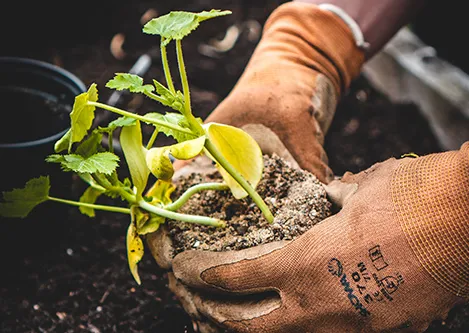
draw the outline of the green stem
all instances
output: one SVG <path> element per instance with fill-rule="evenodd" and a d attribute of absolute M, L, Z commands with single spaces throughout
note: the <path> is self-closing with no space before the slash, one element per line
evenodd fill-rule
<path fill-rule="evenodd" d="M 226 225 L 224 221 L 218 219 L 202 216 L 183 214 L 174 212 L 161 208 L 155 206 L 141 199 L 138 203 L 140 207 L 150 212 L 163 217 L 184 222 L 193 223 L 215 227 L 225 227 Z"/>
<path fill-rule="evenodd" d="M 162 61 L 165 77 L 169 90 L 174 94 L 175 94 L 175 90 L 171 75 L 169 66 L 167 56 L 166 46 L 161 43 L 161 55 Z"/>
<path fill-rule="evenodd" d="M 113 133 L 111 132 L 109 133 L 108 134 L 108 140 L 109 152 L 113 153 L 114 152 L 113 145 Z"/>
<path fill-rule="evenodd" d="M 156 139 L 159 132 L 156 128 L 155 129 L 152 134 L 152 135 L 149 140 L 146 147 L 147 150 L 151 148 L 152 148 L 153 145 Z"/>
<path fill-rule="evenodd" d="M 202 184 L 194 185 L 188 189 L 174 202 L 165 206 L 164 208 L 171 211 L 177 211 L 181 207 L 189 200 L 192 195 L 201 191 L 208 190 L 227 190 L 230 188 L 226 184 L 222 183 L 204 183 Z"/>
<path fill-rule="evenodd" d="M 87 104 L 110 111 L 115 113 L 142 121 L 148 123 L 161 126 L 175 130 L 187 134 L 194 135 L 194 133 L 189 129 L 178 126 L 167 122 L 161 121 L 154 119 L 150 119 L 140 115 L 120 109 L 103 103 L 97 102 L 88 101 Z"/>
<path fill-rule="evenodd" d="M 211 143 L 210 140 L 206 140 L 205 147 L 208 151 L 216 160 L 242 187 L 249 195 L 263 213 L 268 222 L 272 223 L 274 218 L 273 215 L 268 207 L 260 196 L 254 189 L 246 180 L 245 178 L 241 176 L 238 172 L 229 162 L 219 151 L 216 146 Z"/>
<path fill-rule="evenodd" d="M 112 206 L 108 206 L 93 204 L 80 202 L 69 200 L 58 198 L 52 197 L 48 197 L 49 200 L 70 205 L 77 206 L 85 207 L 94 209 L 107 211 L 111 212 L 115 212 L 129 214 L 131 212 L 129 208 L 125 208 Z"/>
<path fill-rule="evenodd" d="M 176 40 L 176 44 L 177 58 L 179 69 L 181 81 L 183 89 L 184 99 L 184 115 L 188 121 L 192 129 L 198 134 L 204 133 L 203 129 L 201 125 L 195 118 L 192 113 L 190 95 L 189 85 L 183 57 L 181 40 Z"/>

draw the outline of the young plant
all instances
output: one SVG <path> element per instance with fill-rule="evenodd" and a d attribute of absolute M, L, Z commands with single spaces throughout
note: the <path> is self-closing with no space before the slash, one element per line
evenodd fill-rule
<path fill-rule="evenodd" d="M 143 255 L 144 248 L 142 236 L 155 231 L 168 219 L 217 227 L 225 227 L 225 222 L 211 217 L 182 214 L 176 211 L 195 193 L 205 190 L 230 190 L 234 196 L 239 199 L 250 196 L 269 222 L 273 222 L 273 216 L 266 204 L 255 190 L 263 172 L 263 159 L 261 150 L 255 140 L 240 128 L 216 123 L 204 123 L 192 113 L 189 86 L 182 51 L 182 39 L 193 31 L 202 21 L 232 13 L 229 11 L 212 10 L 198 13 L 182 12 L 173 12 L 150 21 L 142 28 L 145 33 L 161 36 L 161 54 L 166 86 L 155 80 L 150 84 L 144 84 L 143 79 L 135 74 L 118 73 L 107 83 L 106 87 L 142 94 L 172 109 L 177 112 L 137 114 L 98 102 L 98 93 L 96 83 L 91 84 L 87 92 L 77 95 L 70 115 L 71 123 L 70 130 L 54 145 L 55 154 L 47 156 L 46 161 L 60 164 L 63 171 L 77 173 L 89 186 L 78 201 L 68 200 L 49 196 L 50 182 L 48 175 L 29 180 L 24 188 L 2 193 L 4 202 L 0 203 L 0 216 L 25 218 L 35 206 L 47 200 L 78 206 L 81 212 L 91 217 L 95 217 L 95 209 L 128 214 L 131 221 L 127 231 L 126 242 L 129 268 L 137 283 L 141 284 L 137 266 Z M 203 153 L 213 160 L 223 178 L 223 183 L 201 183 L 190 188 L 172 203 L 171 195 L 176 187 L 171 183 L 174 171 L 171 158 L 185 160 L 192 159 Z M 113 131 L 121 129 L 119 139 L 131 178 L 121 180 L 117 171 L 120 159 L 113 151 Z M 167 47 L 173 40 L 175 44 L 182 91 L 176 89 L 173 82 L 167 57 Z M 103 127 L 92 128 L 96 108 L 112 112 L 122 116 Z M 126 207 L 102 205 L 95 203 L 102 194 L 128 202 Z M 173 137 L 178 143 L 169 146 L 153 147 L 158 133 Z M 142 123 L 153 126 L 155 131 L 144 145 L 141 127 Z M 146 191 L 150 173 L 158 180 Z M 103 148 L 102 141 L 105 135 L 108 139 L 108 149 Z"/>

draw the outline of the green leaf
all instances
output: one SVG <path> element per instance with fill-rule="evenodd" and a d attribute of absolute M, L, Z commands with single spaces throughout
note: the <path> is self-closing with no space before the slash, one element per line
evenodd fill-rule
<path fill-rule="evenodd" d="M 149 34 L 160 35 L 162 38 L 162 44 L 167 45 L 172 40 L 179 40 L 188 35 L 199 26 L 200 22 L 213 18 L 230 14 L 232 12 L 227 10 L 223 11 L 213 9 L 209 12 L 205 11 L 197 13 L 178 11 L 174 11 L 167 14 L 151 20 L 144 25 L 143 32 Z"/>
<path fill-rule="evenodd" d="M 150 171 L 147 166 L 145 157 L 146 151 L 142 144 L 142 135 L 140 123 L 138 120 L 135 125 L 122 128 L 120 136 L 120 143 L 129 169 L 133 184 L 137 190 L 137 197 L 140 197 L 146 186 Z"/>
<path fill-rule="evenodd" d="M 135 218 L 133 213 L 132 216 L 132 220 L 128 227 L 126 239 L 126 243 L 128 262 L 130 271 L 136 282 L 140 285 L 141 281 L 138 272 L 138 264 L 141 260 L 143 256 L 144 252 L 144 247 L 143 242 L 139 235 L 138 236 L 137 230 L 135 224 Z"/>
<path fill-rule="evenodd" d="M 88 101 L 95 102 L 98 100 L 98 94 L 95 82 L 90 87 L 87 92 L 81 94 L 75 97 L 75 101 L 73 107 L 73 109 L 70 115 L 71 121 L 71 130 L 69 145 L 69 153 L 71 150 L 71 145 L 75 142 L 80 142 L 86 135 L 89 129 L 91 128 L 94 116 L 95 107 L 91 105 L 87 105 Z"/>
<path fill-rule="evenodd" d="M 39 204 L 48 200 L 50 185 L 49 176 L 41 176 L 41 177 L 32 179 L 27 182 L 24 188 L 20 189 L 14 189 L 11 191 L 3 192 L 3 198 L 4 202 L 0 203 L 0 216 L 7 217 L 15 217 L 24 218 Z"/>
<path fill-rule="evenodd" d="M 174 169 L 171 161 L 169 157 L 169 151 L 168 147 L 155 147 L 147 151 L 146 158 L 146 164 L 148 168 L 155 177 L 162 180 L 169 181 L 172 177 L 174 173 Z"/>
<path fill-rule="evenodd" d="M 146 85 L 143 84 L 143 79 L 137 75 L 128 73 L 114 73 L 116 74 L 114 78 L 107 82 L 106 87 L 113 89 L 120 90 L 128 90 L 135 93 L 151 93 L 155 88 L 151 85 L 148 84 Z"/>
<path fill-rule="evenodd" d="M 185 128 L 190 129 L 190 127 L 185 117 L 181 114 L 172 112 L 169 112 L 165 114 L 155 113 L 149 113 L 145 114 L 145 118 L 152 119 L 159 121 L 162 121 Z M 165 134 L 165 135 L 173 137 L 176 141 L 180 142 L 193 139 L 197 136 L 195 135 L 180 132 L 176 130 L 163 126 L 152 124 L 154 123 L 148 123 L 154 126 L 156 130 Z"/>
<path fill-rule="evenodd" d="M 87 158 L 97 153 L 100 147 L 101 147 L 102 135 L 99 131 L 93 131 L 84 141 L 80 143 L 75 152 L 77 154 L 86 158 Z"/>
<path fill-rule="evenodd" d="M 88 187 L 80 198 L 79 201 L 85 203 L 94 204 L 100 195 L 104 193 L 104 191 L 101 191 L 95 188 L 90 186 L 91 187 Z M 79 209 L 81 213 L 90 217 L 95 217 L 95 210 L 92 208 L 88 207 L 80 206 Z"/>
<path fill-rule="evenodd" d="M 175 185 L 168 181 L 164 181 L 159 178 L 155 183 L 149 190 L 146 195 L 153 198 L 151 202 L 153 204 L 158 204 L 167 205 L 172 203 L 171 196 L 175 189 L 176 189 Z"/>
<path fill-rule="evenodd" d="M 230 164 L 255 188 L 262 177 L 263 167 L 263 158 L 261 149 L 257 143 L 247 132 L 235 127 L 227 125 L 215 123 L 208 123 L 203 126 L 206 132 L 207 138 L 211 141 Z M 248 194 L 218 163 L 216 165 L 226 183 L 230 188 L 235 198 L 240 199 L 246 197 Z"/>
<path fill-rule="evenodd" d="M 171 108 L 177 111 L 182 111 L 184 107 L 184 97 L 181 91 L 177 91 L 175 94 L 156 80 L 153 80 L 157 92 L 164 100 L 162 104 Z"/>
<path fill-rule="evenodd" d="M 204 147 L 205 142 L 206 138 L 204 135 L 200 137 L 195 139 L 189 140 L 172 145 L 168 147 L 171 154 L 173 156 L 177 159 L 184 160 L 192 159 L 193 158 L 200 154 Z"/>
<path fill-rule="evenodd" d="M 102 153 L 97 153 L 88 157 L 84 157 L 76 154 L 62 155 L 55 154 L 49 155 L 46 159 L 47 162 L 57 163 L 61 163 L 62 167 L 65 171 L 73 171 L 79 173 L 93 173 L 98 172 L 110 175 L 116 169 L 118 165 L 119 157 L 113 153 L 107 152 L 100 152 Z"/>
<path fill-rule="evenodd" d="M 57 153 L 67 150 L 70 147 L 71 143 L 70 144 L 71 138 L 71 129 L 69 129 L 64 135 L 64 136 L 57 141 L 54 146 L 54 151 Z"/>
<path fill-rule="evenodd" d="M 108 124 L 108 128 L 112 129 L 113 130 L 119 127 L 123 127 L 132 126 L 136 124 L 137 120 L 133 118 L 124 116 L 122 116 L 114 120 Z"/>

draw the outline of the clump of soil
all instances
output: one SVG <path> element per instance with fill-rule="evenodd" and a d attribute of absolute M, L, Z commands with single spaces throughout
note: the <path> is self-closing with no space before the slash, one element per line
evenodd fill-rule
<path fill-rule="evenodd" d="M 274 214 L 275 218 L 273 223 L 267 222 L 259 208 L 249 197 L 241 200 L 234 198 L 230 191 L 204 191 L 193 196 L 179 211 L 183 213 L 210 216 L 227 221 L 227 227 L 215 229 L 211 227 L 168 220 L 170 233 L 173 240 L 176 253 L 192 249 L 216 251 L 238 250 L 278 240 L 291 240 L 302 234 L 327 217 L 331 215 L 331 204 L 324 189 L 318 179 L 311 173 L 307 171 L 293 168 L 283 159 L 276 155 L 269 157 L 264 155 L 264 169 L 263 176 L 257 188 L 258 192 Z M 181 177 L 176 183 L 177 189 L 175 193 L 176 197 L 192 185 L 204 182 L 222 181 L 221 175 L 215 170 L 206 174 L 193 173 L 185 177 Z"/>

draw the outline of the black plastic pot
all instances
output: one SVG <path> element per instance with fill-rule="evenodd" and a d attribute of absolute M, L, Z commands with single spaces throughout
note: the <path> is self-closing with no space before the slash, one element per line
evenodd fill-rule
<path fill-rule="evenodd" d="M 2 166 L 0 188 L 3 192 L 14 186 L 20 186 L 30 178 L 56 171 L 57 167 L 44 162 L 44 158 L 49 154 L 54 153 L 54 143 L 65 134 L 69 127 L 70 121 L 69 114 L 72 108 L 75 96 L 85 91 L 85 86 L 81 80 L 73 74 L 63 69 L 48 63 L 31 59 L 11 57 L 0 57 L 0 101 L 2 106 L 0 110 L 0 157 L 2 161 Z"/>
<path fill-rule="evenodd" d="M 73 74 L 57 66 L 44 62 L 32 59 L 12 57 L 0 57 L 0 159 L 1 163 L 0 178 L 0 191 L 8 191 L 15 187 L 22 187 L 29 179 L 43 175 L 50 175 L 51 183 L 51 195 L 69 198 L 72 184 L 72 174 L 63 172 L 58 165 L 45 162 L 47 156 L 54 153 L 54 143 L 65 134 L 70 125 L 70 114 L 74 102 L 75 96 L 85 91 L 85 84 Z M 44 244 L 54 236 L 51 230 L 58 231 L 57 226 L 64 224 L 63 205 L 46 202 L 34 209 L 27 219 L 2 219 L 1 248 L 15 241 L 15 237 L 20 237 L 31 245 L 36 244 Z"/>

